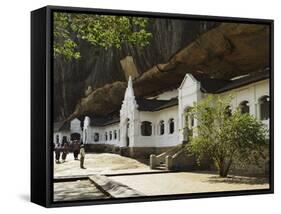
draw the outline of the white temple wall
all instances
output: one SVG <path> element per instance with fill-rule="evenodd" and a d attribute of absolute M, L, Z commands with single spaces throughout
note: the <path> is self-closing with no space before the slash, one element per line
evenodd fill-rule
<path fill-rule="evenodd" d="M 188 107 L 192 107 L 195 101 L 196 102 L 197 102 L 202 99 L 203 95 L 200 89 L 200 84 L 192 75 L 188 74 L 187 73 L 181 85 L 178 90 L 178 96 L 179 102 L 178 109 L 179 129 L 179 138 L 180 142 L 187 141 L 187 137 L 184 131 L 186 121 L 185 120 L 185 112 Z M 197 123 L 194 119 L 195 125 L 194 123 L 195 127 Z"/>
<path fill-rule="evenodd" d="M 269 80 L 265 80 L 257 82 L 245 86 L 222 93 L 220 96 L 225 97 L 229 96 L 233 96 L 233 98 L 231 102 L 231 108 L 234 110 L 239 107 L 240 103 L 244 101 L 248 101 L 249 103 L 249 109 L 250 113 L 258 119 L 260 119 L 259 99 L 264 96 L 270 96 L 269 93 Z M 262 121 L 268 128 L 269 126 L 269 119 L 268 120 L 264 120 Z"/>
<path fill-rule="evenodd" d="M 132 87 L 132 82 L 129 81 L 124 100 L 120 112 L 120 123 L 113 124 L 102 127 L 98 127 L 84 126 L 84 130 L 87 130 L 87 143 L 92 144 L 105 144 L 114 145 L 122 147 L 166 147 L 175 146 L 185 141 L 183 129 L 185 125 L 184 113 L 187 107 L 193 106 L 194 102 L 197 102 L 204 98 L 208 94 L 203 94 L 200 89 L 200 83 L 191 75 L 187 74 L 177 93 L 179 101 L 178 106 L 176 106 L 153 112 L 142 112 L 138 111 L 138 106 L 135 99 Z M 224 97 L 231 95 L 233 96 L 231 103 L 231 108 L 234 109 L 238 107 L 241 102 L 248 101 L 250 113 L 259 118 L 259 98 L 265 95 L 269 95 L 269 80 L 264 80 L 220 94 L 218 95 Z M 152 123 L 152 136 L 142 136 L 141 131 L 141 125 L 143 121 L 148 121 Z M 80 122 L 76 120 L 71 122 L 71 131 L 79 132 Z M 158 96 L 162 99 L 165 97 L 170 99 L 174 95 L 174 91 L 171 91 Z M 169 131 L 169 121 L 172 117 L 174 120 L 174 133 L 170 134 Z M 164 120 L 164 134 L 160 135 L 159 121 Z M 95 133 L 99 133 L 99 141 L 94 141 Z M 269 124 L 269 120 L 263 122 L 268 125 Z M 197 124 L 196 120 L 194 122 L 194 128 Z M 115 139 L 114 132 L 116 131 L 117 135 Z M 105 136 L 107 132 L 107 141 Z M 110 131 L 112 136 L 110 139 Z"/>
<path fill-rule="evenodd" d="M 159 111 L 153 112 L 140 112 L 140 117 L 139 121 L 137 125 L 137 132 L 136 138 L 134 143 L 134 147 L 165 147 L 174 146 L 179 144 L 178 133 L 178 110 L 177 105 L 173 107 L 167 108 Z M 152 123 L 152 135 L 150 136 L 142 136 L 141 133 L 141 123 L 144 121 L 148 121 Z M 170 119 L 174 119 L 174 131 L 171 135 L 169 132 L 169 121 Z M 160 136 L 160 128 L 159 124 L 162 119 L 164 122 L 164 134 Z"/>
<path fill-rule="evenodd" d="M 119 128 L 119 123 L 115 123 L 117 124 L 114 124 L 102 127 L 88 127 L 88 138 L 87 143 L 90 144 L 106 144 L 119 146 L 120 133 Z M 95 135 L 98 134 L 98 140 L 95 141 Z M 106 138 L 106 133 L 107 135 L 107 141 Z M 116 133 L 116 138 L 115 135 L 115 131 Z M 110 136 L 110 132 L 111 134 L 111 139 Z"/>
<path fill-rule="evenodd" d="M 81 121 L 78 119 L 77 118 L 73 119 L 70 123 L 70 132 L 73 133 L 79 133 L 81 136 L 82 137 Z"/>
<path fill-rule="evenodd" d="M 53 133 L 53 138 L 54 142 L 56 142 L 56 138 L 57 134 L 59 137 L 59 141 L 61 144 L 63 136 L 66 136 L 67 137 L 67 141 L 70 142 L 70 137 L 71 133 L 79 133 L 81 136 L 82 138 L 82 131 L 81 127 L 80 123 L 81 124 L 79 119 L 76 118 L 74 119 L 70 122 L 70 130 L 57 131 Z"/>

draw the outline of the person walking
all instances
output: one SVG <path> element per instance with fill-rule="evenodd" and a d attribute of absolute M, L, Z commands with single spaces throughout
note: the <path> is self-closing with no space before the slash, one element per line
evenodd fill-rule
<path fill-rule="evenodd" d="M 61 163 L 60 162 L 60 156 L 61 150 L 61 146 L 58 139 L 56 140 L 58 141 L 56 141 L 54 149 L 55 153 L 55 159 L 57 164 Z"/>
<path fill-rule="evenodd" d="M 63 136 L 62 143 L 62 162 L 64 163 L 66 159 L 67 155 L 69 152 L 69 144 L 67 140 L 66 136 Z"/>
<path fill-rule="evenodd" d="M 82 169 L 86 169 L 84 166 L 85 154 L 85 150 L 83 142 L 81 142 L 80 149 L 80 168 Z"/>
<path fill-rule="evenodd" d="M 78 157 L 80 148 L 80 144 L 78 140 L 74 140 L 73 145 L 73 149 L 74 159 L 77 160 L 78 160 Z"/>

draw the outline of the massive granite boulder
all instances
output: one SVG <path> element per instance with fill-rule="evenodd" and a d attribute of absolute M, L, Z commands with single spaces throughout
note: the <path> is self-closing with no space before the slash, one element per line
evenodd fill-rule
<path fill-rule="evenodd" d="M 186 73 L 201 73 L 206 74 L 211 77 L 228 79 L 234 76 L 250 73 L 269 66 L 270 60 L 270 31 L 269 26 L 265 25 L 251 24 L 223 23 L 206 32 L 190 43 L 169 56 L 171 57 L 165 62 L 160 61 L 145 72 L 141 72 L 141 75 L 134 80 L 134 87 L 135 95 L 139 97 L 147 97 L 161 92 L 161 91 L 178 87 Z M 119 109 L 123 98 L 126 86 L 126 82 L 119 81 L 108 84 L 93 91 L 86 97 L 81 100 L 69 118 L 69 119 L 83 115 L 106 115 Z"/>
<path fill-rule="evenodd" d="M 118 81 L 110 84 L 107 84 L 104 86 L 95 90 L 86 97 L 81 99 L 76 106 L 75 110 L 70 116 L 68 119 L 72 119 L 76 117 L 80 117 L 84 115 L 93 116 L 91 115 L 98 116 L 104 116 L 113 112 L 120 108 L 120 106 L 124 97 L 124 94 L 127 86 L 126 82 L 122 82 Z"/>
<path fill-rule="evenodd" d="M 134 81 L 134 86 L 137 96 L 148 96 L 151 94 L 156 93 L 167 88 L 173 88 L 179 85 L 186 73 L 204 73 L 211 77 L 217 78 L 228 79 L 232 77 L 258 71 L 259 70 L 269 66 L 270 60 L 270 31 L 269 26 L 265 25 L 228 23 L 224 23 L 205 33 L 189 45 L 184 48 L 173 55 L 167 63 L 155 65 L 141 76 Z"/>
<path fill-rule="evenodd" d="M 74 111 L 77 104 L 83 97 L 91 91 L 117 81 L 121 81 L 126 82 L 126 77 L 128 77 L 128 73 L 134 76 L 139 76 L 156 64 L 167 62 L 171 56 L 173 54 L 190 43 L 204 32 L 217 25 L 215 22 L 196 21 L 190 20 L 149 18 L 148 30 L 153 36 L 149 45 L 143 48 L 124 44 L 121 49 L 111 48 L 107 50 L 93 46 L 83 40 L 77 41 L 82 57 L 78 60 L 74 60 L 70 62 L 66 62 L 60 58 L 56 58 L 54 64 L 54 121 L 61 120 L 68 116 Z M 131 67 L 135 67 L 133 72 L 127 70 Z M 131 58 L 133 60 L 133 66 Z"/>

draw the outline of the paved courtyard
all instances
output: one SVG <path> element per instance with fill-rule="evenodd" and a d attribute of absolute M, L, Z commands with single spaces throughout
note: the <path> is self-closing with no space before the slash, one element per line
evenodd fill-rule
<path fill-rule="evenodd" d="M 78 181 L 66 182 L 62 182 L 54 183 L 54 201 L 68 201 L 87 200 L 91 200 L 104 199 L 109 198 L 105 195 L 98 189 L 88 180 L 76 180 Z"/>
<path fill-rule="evenodd" d="M 113 176 L 109 178 L 115 181 L 126 185 L 145 195 L 164 195 L 177 194 L 196 193 L 209 192 L 232 191 L 242 190 L 261 189 L 268 189 L 270 184 L 264 179 L 251 178 L 247 177 L 233 176 L 229 178 L 221 178 L 215 174 L 208 173 L 192 172 L 177 172 L 175 173 L 147 174 L 140 175 L 126 176 Z"/>
<path fill-rule="evenodd" d="M 157 170 L 151 170 L 149 166 L 137 160 L 115 154 L 101 153 L 103 154 L 86 154 L 85 165 L 86 169 L 80 169 L 79 161 L 73 160 L 72 154 L 68 155 L 67 162 L 60 164 L 55 164 L 54 169 L 54 174 L 56 181 L 54 184 L 54 197 L 55 201 L 72 200 L 89 200 L 104 199 L 110 197 L 134 197 L 137 195 L 161 195 L 180 194 L 210 192 L 233 191 L 259 189 L 268 189 L 269 185 L 267 180 L 262 178 L 254 178 L 238 176 L 231 176 L 227 178 L 220 178 L 216 173 L 206 172 L 172 172 Z M 80 180 L 79 176 L 84 178 L 86 180 Z"/>
<path fill-rule="evenodd" d="M 84 165 L 87 169 L 80 169 L 80 161 L 74 160 L 72 152 L 67 157 L 67 158 L 65 163 L 58 164 L 54 163 L 54 177 L 59 177 L 66 176 L 64 177 L 73 176 L 79 176 L 97 174 L 110 174 L 123 173 L 144 172 L 151 171 L 149 166 L 137 160 L 131 158 L 125 157 L 115 154 L 106 153 L 98 154 L 86 154 L 85 163 Z"/>

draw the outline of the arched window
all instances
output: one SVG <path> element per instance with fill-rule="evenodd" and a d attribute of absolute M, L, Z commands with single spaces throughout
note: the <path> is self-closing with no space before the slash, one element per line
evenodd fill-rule
<path fill-rule="evenodd" d="M 194 115 L 192 113 L 190 116 L 190 121 L 191 119 L 190 124 L 191 122 L 191 127 L 194 127 L 194 123 L 195 125 L 194 120 Z"/>
<path fill-rule="evenodd" d="M 108 134 L 109 133 L 105 132 L 105 141 L 109 140 L 108 139 Z"/>
<path fill-rule="evenodd" d="M 185 109 L 185 114 L 184 123 L 186 124 L 184 124 L 186 128 L 191 129 L 194 127 L 195 123 L 193 114 L 191 114 L 192 106 L 191 108 L 190 106 Z"/>
<path fill-rule="evenodd" d="M 62 139 L 62 145 L 63 147 L 65 143 L 69 143 L 67 141 L 67 136 L 63 136 Z"/>
<path fill-rule="evenodd" d="M 162 119 L 159 123 L 159 135 L 164 135 L 165 129 L 164 121 Z"/>
<path fill-rule="evenodd" d="M 193 114 L 186 114 L 185 120 L 186 122 L 186 126 L 190 129 L 192 129 L 194 126 L 194 118 Z"/>
<path fill-rule="evenodd" d="M 269 118 L 269 114 L 270 108 L 269 110 L 270 103 L 269 103 L 270 101 L 269 96 L 264 96 L 260 98 L 259 101 L 259 111 L 260 109 L 259 114 L 261 115 L 259 115 L 261 120 L 268 120 Z"/>
<path fill-rule="evenodd" d="M 99 141 L 99 133 L 95 133 L 94 136 L 94 141 L 97 142 Z"/>
<path fill-rule="evenodd" d="M 248 101 L 244 101 L 240 103 L 239 107 L 241 111 L 242 114 L 247 113 L 249 113 L 249 102 Z"/>
<path fill-rule="evenodd" d="M 227 106 L 225 109 L 225 114 L 228 118 L 229 117 L 232 115 L 232 111 L 231 106 Z"/>
<path fill-rule="evenodd" d="M 110 131 L 109 134 L 109 140 L 112 140 L 112 131 Z"/>
<path fill-rule="evenodd" d="M 116 141 L 117 137 L 117 130 L 114 130 L 114 138 Z"/>
<path fill-rule="evenodd" d="M 148 121 L 143 121 L 141 124 L 141 135 L 144 136 L 151 136 L 152 134 L 152 123 Z"/>
<path fill-rule="evenodd" d="M 76 140 L 80 140 L 81 135 L 78 133 L 72 133 L 71 136 L 71 141 Z"/>
<path fill-rule="evenodd" d="M 172 118 L 170 119 L 169 120 L 169 134 L 173 134 L 174 132 L 174 119 Z"/>

